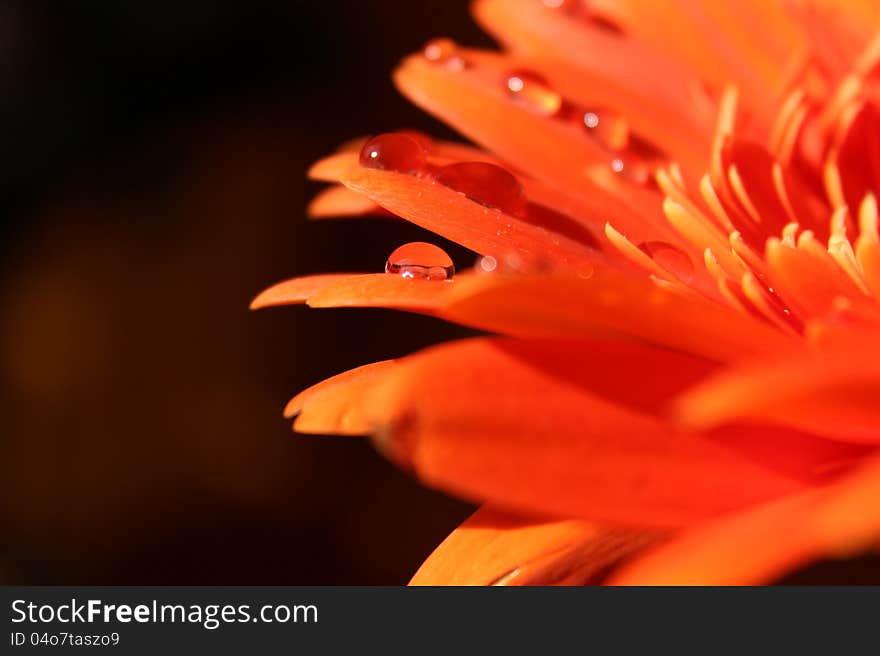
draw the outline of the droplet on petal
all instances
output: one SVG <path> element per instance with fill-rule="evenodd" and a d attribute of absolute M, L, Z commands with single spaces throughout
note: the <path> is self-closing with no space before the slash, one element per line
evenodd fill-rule
<path fill-rule="evenodd" d="M 485 206 L 496 208 L 510 215 L 519 215 L 525 210 L 526 198 L 523 189 L 517 178 L 500 166 L 485 162 L 459 162 L 442 167 L 436 174 L 436 181 Z"/>
<path fill-rule="evenodd" d="M 618 157 L 612 159 L 610 163 L 611 170 L 619 175 L 623 178 L 640 185 L 646 186 L 650 186 L 654 183 L 652 167 L 635 156 L 626 158 Z"/>
<path fill-rule="evenodd" d="M 438 38 L 430 41 L 426 44 L 423 50 L 423 55 L 425 59 L 433 63 L 445 65 L 448 69 L 460 71 L 467 67 L 467 61 L 461 56 L 458 44 L 452 40 L 447 38 Z"/>
<path fill-rule="evenodd" d="M 434 147 L 434 141 L 430 136 L 418 130 L 406 129 L 402 130 L 398 130 L 395 134 L 401 134 L 410 137 L 420 145 L 425 153 L 430 152 Z"/>
<path fill-rule="evenodd" d="M 557 115 L 562 108 L 563 100 L 560 94 L 556 92 L 542 76 L 531 71 L 520 70 L 511 73 L 506 77 L 504 82 L 508 95 L 517 102 L 532 111 L 540 115 L 549 117 Z"/>
<path fill-rule="evenodd" d="M 485 255 L 478 257 L 474 267 L 476 272 L 481 273 L 490 273 L 495 272 L 498 268 L 498 260 L 493 256 Z"/>
<path fill-rule="evenodd" d="M 454 265 L 448 254 L 442 249 L 432 244 L 424 242 L 411 242 L 401 246 L 393 251 L 386 262 L 385 269 L 386 273 L 396 274 L 408 279 L 431 280 L 451 280 L 454 275 Z"/>
<path fill-rule="evenodd" d="M 612 112 L 595 109 L 584 111 L 581 118 L 582 122 L 588 133 L 604 147 L 612 151 L 622 151 L 627 148 L 630 140 L 629 126 L 625 120 Z"/>
<path fill-rule="evenodd" d="M 419 173 L 424 170 L 426 163 L 424 148 L 410 135 L 398 132 L 381 134 L 369 140 L 360 151 L 359 162 L 363 167 L 394 171 L 409 174 Z"/>
<path fill-rule="evenodd" d="M 658 265 L 675 276 L 683 282 L 688 283 L 692 281 L 694 273 L 693 263 L 686 253 L 672 244 L 661 241 L 647 241 L 639 244 L 638 248 L 652 259 Z"/>

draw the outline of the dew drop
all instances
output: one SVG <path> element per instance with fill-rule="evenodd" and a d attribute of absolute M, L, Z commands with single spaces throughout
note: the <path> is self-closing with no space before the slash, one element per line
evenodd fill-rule
<path fill-rule="evenodd" d="M 560 94 L 553 90 L 545 78 L 535 72 L 524 70 L 517 70 L 506 76 L 504 83 L 509 97 L 530 110 L 542 116 L 556 116 L 562 110 L 563 100 Z"/>
<path fill-rule="evenodd" d="M 449 69 L 458 71 L 463 70 L 467 67 L 467 61 L 460 55 L 459 46 L 453 40 L 446 38 L 438 38 L 430 41 L 424 46 L 422 53 L 425 59 L 435 64 L 445 65 Z"/>
<path fill-rule="evenodd" d="M 398 132 L 381 134 L 369 140 L 360 151 L 359 161 L 362 166 L 369 168 L 387 170 L 410 174 L 421 172 L 426 167 L 425 151 L 418 141 L 408 134 Z"/>
<path fill-rule="evenodd" d="M 401 134 L 409 137 L 418 143 L 422 148 L 425 153 L 428 153 L 434 149 L 434 141 L 430 136 L 420 131 L 411 129 L 405 129 L 403 130 L 399 130 L 394 134 Z"/>
<path fill-rule="evenodd" d="M 399 247 L 391 253 L 386 262 L 385 269 L 386 273 L 396 274 L 408 279 L 431 280 L 451 280 L 454 275 L 454 265 L 448 254 L 442 249 L 432 244 L 424 242 L 410 242 Z"/>
<path fill-rule="evenodd" d="M 510 215 L 519 215 L 525 210 L 526 198 L 522 186 L 514 176 L 502 167 L 486 162 L 459 162 L 442 167 L 436 174 L 436 181 L 466 196 L 472 200 L 486 206 L 498 209 Z"/>
<path fill-rule="evenodd" d="M 475 265 L 476 272 L 481 273 L 491 273 L 497 271 L 499 264 L 497 258 L 489 255 L 485 255 L 477 258 Z"/>
<path fill-rule="evenodd" d="M 624 119 L 610 111 L 595 109 L 590 109 L 583 112 L 581 119 L 583 126 L 587 129 L 588 134 L 608 150 L 618 152 L 626 149 L 630 141 L 629 125 Z"/>
<path fill-rule="evenodd" d="M 661 241 L 647 241 L 639 244 L 638 248 L 647 255 L 662 268 L 674 275 L 683 282 L 688 283 L 692 281 L 694 273 L 693 265 L 688 255 L 674 245 Z"/>

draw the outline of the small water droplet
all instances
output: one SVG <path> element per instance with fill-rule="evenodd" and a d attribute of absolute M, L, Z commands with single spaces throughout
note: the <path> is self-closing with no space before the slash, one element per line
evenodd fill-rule
<path fill-rule="evenodd" d="M 526 198 L 523 189 L 517 178 L 500 166 L 485 162 L 459 162 L 442 167 L 436 174 L 436 181 L 487 207 L 496 208 L 510 215 L 519 215 L 525 210 Z"/>
<path fill-rule="evenodd" d="M 433 63 L 444 65 L 449 69 L 457 71 L 464 70 L 467 65 L 466 60 L 461 56 L 458 44 L 452 40 L 447 38 L 438 38 L 430 41 L 425 45 L 422 52 L 425 59 Z"/>
<path fill-rule="evenodd" d="M 674 275 L 683 282 L 688 283 L 692 281 L 694 273 L 694 267 L 688 255 L 674 245 L 661 241 L 647 241 L 639 244 L 638 248 L 647 255 L 662 268 Z"/>
<path fill-rule="evenodd" d="M 432 244 L 424 242 L 411 242 L 401 246 L 393 251 L 386 262 L 385 269 L 386 273 L 396 274 L 408 279 L 431 280 L 451 280 L 454 275 L 454 265 L 448 254 L 442 249 Z"/>
<path fill-rule="evenodd" d="M 535 113 L 548 117 L 557 115 L 563 107 L 563 100 L 560 94 L 553 90 L 544 77 L 537 73 L 525 70 L 517 70 L 506 76 L 504 83 L 509 97 Z"/>
<path fill-rule="evenodd" d="M 475 271 L 482 273 L 491 273 L 497 270 L 498 266 L 498 258 L 488 255 L 478 257 L 475 266 Z"/>
<path fill-rule="evenodd" d="M 398 132 L 381 134 L 369 140 L 360 151 L 359 161 L 362 166 L 369 168 L 387 170 L 410 174 L 418 173 L 424 170 L 426 165 L 425 150 L 416 139 L 405 133 Z"/>
<path fill-rule="evenodd" d="M 613 159 L 610 164 L 610 168 L 621 177 L 639 185 L 651 187 L 655 185 L 652 167 L 646 162 L 637 157 L 619 157 Z"/>
<path fill-rule="evenodd" d="M 589 134 L 605 148 L 611 151 L 618 152 L 625 150 L 629 144 L 630 138 L 629 125 L 624 119 L 610 111 L 597 109 L 590 109 L 583 112 L 581 118 L 583 124 Z"/>

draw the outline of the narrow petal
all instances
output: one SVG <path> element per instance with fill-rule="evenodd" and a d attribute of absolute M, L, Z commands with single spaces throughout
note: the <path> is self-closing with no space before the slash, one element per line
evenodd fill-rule
<path fill-rule="evenodd" d="M 691 380 L 705 365 L 680 354 L 605 343 L 601 347 L 539 341 L 475 339 L 439 347 L 410 358 L 368 396 L 379 447 L 402 466 L 413 469 L 426 483 L 478 501 L 486 501 L 522 511 L 641 526 L 669 526 L 684 525 L 801 489 L 801 484 L 714 440 L 679 431 L 648 413 L 677 386 Z M 636 385 L 626 373 L 635 370 L 655 373 L 655 379 Z M 615 360 L 618 369 L 601 365 L 603 357 Z"/>
<path fill-rule="evenodd" d="M 479 253 L 503 256 L 516 253 L 531 260 L 547 260 L 576 268 L 592 269 L 591 262 L 601 256 L 597 252 L 560 235 L 530 224 L 493 208 L 482 205 L 447 187 L 419 178 L 388 171 L 358 167 L 349 169 L 340 179 L 349 188 L 366 196 L 393 213 Z"/>
<path fill-rule="evenodd" d="M 677 405 L 681 420 L 694 427 L 703 428 L 714 426 L 739 418 L 752 418 L 795 427 L 836 439 L 869 444 L 880 444 L 880 410 L 875 402 L 880 388 L 880 352 L 876 348 L 874 336 L 850 333 L 844 342 L 815 353 L 808 351 L 758 362 L 719 373 L 684 394 Z"/>
<path fill-rule="evenodd" d="M 347 276 L 324 285 L 308 298 L 307 302 L 310 307 L 379 307 L 432 313 L 443 304 L 443 300 L 451 293 L 452 286 L 456 284 L 453 280 L 445 281 L 410 279 L 398 275 L 382 273 Z"/>
<path fill-rule="evenodd" d="M 679 538 L 648 552 L 614 575 L 610 582 L 619 585 L 749 585 L 770 583 L 787 573 L 816 559 L 826 557 L 849 557 L 880 544 L 880 513 L 877 509 L 877 501 L 880 497 L 880 459 L 875 458 L 835 486 L 805 492 L 717 520 L 685 532 Z"/>
<path fill-rule="evenodd" d="M 369 387 L 393 370 L 396 363 L 393 359 L 362 366 L 331 377 L 303 391 L 291 399 L 284 411 L 284 417 L 296 417 L 294 428 L 299 432 L 315 434 L 364 435 L 369 433 L 370 427 L 360 403 Z"/>
<path fill-rule="evenodd" d="M 341 185 L 336 185 L 323 190 L 313 198 L 308 207 L 307 212 L 309 217 L 317 219 L 367 215 L 378 215 L 387 214 L 382 208 L 365 196 L 352 191 Z"/>
<path fill-rule="evenodd" d="M 434 551 L 415 574 L 409 584 L 414 586 L 507 585 L 582 585 L 596 582 L 619 562 L 657 539 L 657 533 L 617 529 L 605 529 L 581 520 L 541 520 L 522 518 L 485 507 L 479 510 L 448 536 Z"/>
<path fill-rule="evenodd" d="M 646 277 L 629 275 L 597 267 L 593 275 L 586 279 L 575 276 L 477 277 L 461 281 L 450 296 L 442 314 L 449 320 L 492 331 L 534 337 L 585 336 L 606 333 L 623 335 L 675 348 L 718 361 L 736 361 L 760 353 L 787 350 L 795 347 L 798 341 L 763 322 L 712 302 L 661 288 Z"/>
<path fill-rule="evenodd" d="M 251 302 L 250 309 L 258 309 L 271 306 L 295 304 L 302 304 L 322 288 L 332 283 L 346 279 L 355 274 L 333 273 L 331 274 L 318 274 L 290 279 L 276 284 L 263 291 Z"/>

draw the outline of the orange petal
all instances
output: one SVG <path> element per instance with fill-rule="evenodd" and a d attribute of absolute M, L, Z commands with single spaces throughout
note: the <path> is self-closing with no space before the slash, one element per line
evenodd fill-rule
<path fill-rule="evenodd" d="M 476 339 L 437 347 L 410 358 L 373 390 L 366 402 L 374 416 L 377 445 L 402 465 L 413 469 L 426 483 L 470 498 L 524 511 L 641 526 L 672 526 L 690 523 L 801 489 L 801 484 L 759 464 L 717 441 L 675 430 L 661 420 L 633 408 L 653 409 L 676 388 L 702 371 L 699 361 L 676 353 L 617 344 Z M 655 372 L 655 379 L 634 385 L 646 372 Z M 602 358 L 613 360 L 616 366 L 601 366 Z"/>
<path fill-rule="evenodd" d="M 445 186 L 412 176 L 381 170 L 356 167 L 348 170 L 340 179 L 347 187 L 366 196 L 395 214 L 479 253 L 504 256 L 514 252 L 532 260 L 547 260 L 577 268 L 592 269 L 591 262 L 600 257 L 599 253 L 562 236 L 480 204 Z"/>
<path fill-rule="evenodd" d="M 819 353 L 805 352 L 737 368 L 722 372 L 688 391 L 678 402 L 680 417 L 689 425 L 700 428 L 714 426 L 740 418 L 752 418 L 795 427 L 835 439 L 871 444 L 880 444 L 880 410 L 875 402 L 880 388 L 880 355 L 873 335 L 861 337 L 853 333 L 841 344 L 823 348 Z"/>
<path fill-rule="evenodd" d="M 302 304 L 322 288 L 332 283 L 345 279 L 357 274 L 332 273 L 330 274 L 320 274 L 294 278 L 275 284 L 262 292 L 250 303 L 250 309 L 259 309 L 265 307 L 292 304 Z"/>
<path fill-rule="evenodd" d="M 409 583 L 416 586 L 505 585 L 582 585 L 597 581 L 618 562 L 656 540 L 656 534 L 619 529 L 605 529 L 581 520 L 536 520 L 517 517 L 485 507 L 477 511 L 442 542 L 422 565 Z"/>
<path fill-rule="evenodd" d="M 849 557 L 880 543 L 880 513 L 876 502 L 880 497 L 880 459 L 874 459 L 836 485 L 799 494 L 712 522 L 685 532 L 678 538 L 645 554 L 613 576 L 610 583 L 622 585 L 748 585 L 768 583 L 814 559 L 825 557 Z"/>
<path fill-rule="evenodd" d="M 385 213 L 382 208 L 368 198 L 352 191 L 341 185 L 336 185 L 325 189 L 318 193 L 309 204 L 307 212 L 310 218 L 329 218 L 366 215 L 376 215 Z"/>
<path fill-rule="evenodd" d="M 349 276 L 324 286 L 307 299 L 308 306 L 316 308 L 333 307 L 379 307 L 431 313 L 440 307 L 456 283 L 452 280 L 445 281 L 410 279 L 398 275 L 383 273 Z"/>
<path fill-rule="evenodd" d="M 762 352 L 775 352 L 793 348 L 798 342 L 761 321 L 709 301 L 682 295 L 661 288 L 645 277 L 630 275 L 597 267 L 589 280 L 574 276 L 528 276 L 522 277 L 480 276 L 459 280 L 441 314 L 449 320 L 486 330 L 534 337 L 585 336 L 601 332 L 625 335 L 678 349 L 720 361 L 736 361 Z"/>
<path fill-rule="evenodd" d="M 455 128 L 484 146 L 513 166 L 560 193 L 584 203 L 596 204 L 598 199 L 608 207 L 623 207 L 628 212 L 637 211 L 656 223 L 656 230 L 663 230 L 659 206 L 660 196 L 613 173 L 610 169 L 615 156 L 571 122 L 549 119 L 513 102 L 503 92 L 503 76 L 511 66 L 502 56 L 468 51 L 468 56 L 481 58 L 472 71 L 454 72 L 431 64 L 418 55 L 408 58 L 395 73 L 395 82 L 413 102 L 438 115 Z M 652 205 L 644 201 L 646 195 L 653 198 Z"/>
<path fill-rule="evenodd" d="M 523 3 L 516 0 L 481 0 L 474 4 L 474 14 L 481 24 L 524 61 L 508 64 L 512 67 L 536 68 L 569 100 L 585 106 L 607 106 L 620 113 L 636 131 L 676 155 L 678 159 L 698 169 L 704 166 L 711 126 L 704 113 L 699 112 L 692 91 L 692 79 L 687 70 L 638 40 L 622 38 L 586 21 L 571 20 L 562 12 L 549 10 L 540 3 Z"/>
<path fill-rule="evenodd" d="M 315 434 L 366 435 L 370 428 L 360 403 L 365 393 L 373 384 L 391 371 L 396 364 L 395 360 L 386 360 L 362 366 L 331 377 L 303 391 L 291 399 L 284 411 L 284 417 L 296 417 L 294 427 L 299 432 Z"/>

